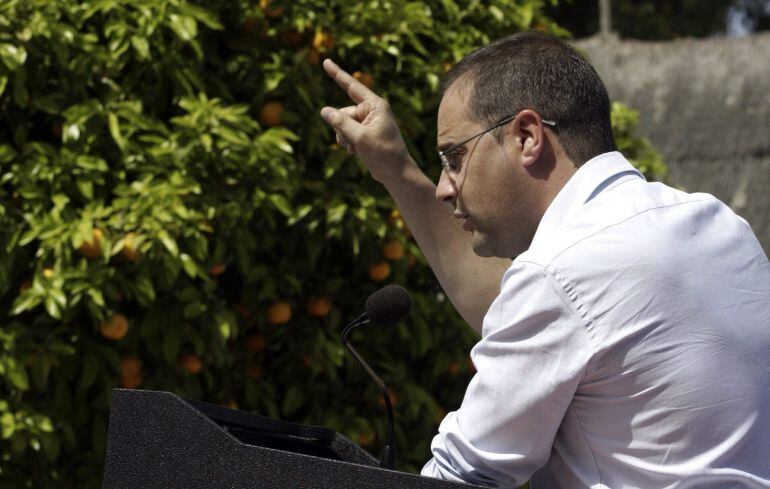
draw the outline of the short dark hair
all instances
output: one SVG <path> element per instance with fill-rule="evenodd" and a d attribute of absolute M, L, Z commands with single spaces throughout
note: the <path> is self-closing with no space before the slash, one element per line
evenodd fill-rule
<path fill-rule="evenodd" d="M 543 118 L 555 120 L 557 134 L 568 156 L 579 166 L 600 153 L 616 150 L 610 120 L 610 101 L 605 87 L 594 68 L 575 49 L 556 37 L 536 31 L 529 31 L 508 36 L 477 49 L 454 66 L 445 76 L 442 82 L 443 94 L 456 82 L 469 83 L 469 116 L 476 122 L 491 125 L 508 115 L 524 109 L 536 110 Z"/>

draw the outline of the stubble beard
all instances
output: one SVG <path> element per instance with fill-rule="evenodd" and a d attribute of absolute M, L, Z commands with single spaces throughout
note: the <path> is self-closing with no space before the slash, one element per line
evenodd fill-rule
<path fill-rule="evenodd" d="M 496 236 L 490 233 L 480 231 L 478 228 L 471 231 L 472 235 L 471 241 L 473 250 L 476 255 L 480 257 L 492 257 L 512 259 L 529 249 L 534 235 L 534 229 L 530 230 L 524 223 L 519 222 L 515 223 L 511 223 L 512 232 L 507 233 L 503 236 Z M 520 232 L 514 232 L 517 228 Z"/>

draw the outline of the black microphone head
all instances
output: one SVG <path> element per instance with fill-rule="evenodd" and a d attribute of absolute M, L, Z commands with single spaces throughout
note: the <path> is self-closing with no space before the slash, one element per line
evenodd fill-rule
<path fill-rule="evenodd" d="M 390 284 L 370 295 L 366 302 L 365 309 L 366 314 L 372 322 L 378 325 L 387 327 L 394 325 L 408 316 L 412 306 L 412 301 L 410 295 L 403 287 L 394 284 Z"/>

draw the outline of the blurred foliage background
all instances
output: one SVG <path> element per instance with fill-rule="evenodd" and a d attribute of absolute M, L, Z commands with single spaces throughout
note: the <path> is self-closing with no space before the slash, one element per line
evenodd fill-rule
<path fill-rule="evenodd" d="M 770 1 L 766 0 L 611 0 L 610 5 L 613 31 L 622 38 L 630 38 L 648 40 L 667 40 L 684 37 L 706 37 L 731 33 L 753 33 L 770 29 Z M 597 34 L 599 30 L 599 0 L 563 0 L 557 3 L 546 4 L 546 13 L 562 27 L 567 29 L 576 37 L 584 37 Z"/>
<path fill-rule="evenodd" d="M 339 149 L 318 114 L 321 106 L 348 104 L 318 66 L 323 57 L 331 56 L 391 102 L 414 156 L 435 179 L 440 167 L 434 152 L 438 79 L 451 65 L 475 47 L 521 29 L 537 29 L 567 36 L 545 13 L 542 0 L 453 1 L 223 0 L 216 2 L 173 0 L 2 0 L 0 8 L 0 487 L 97 487 L 101 484 L 111 390 L 117 387 L 165 390 L 276 418 L 333 427 L 378 455 L 386 426 L 376 387 L 337 342 L 341 326 L 359 314 L 368 295 L 386 283 L 399 283 L 411 290 L 415 304 L 411 319 L 391 330 L 355 332 L 352 341 L 392 387 L 401 470 L 416 471 L 429 456 L 429 443 L 442 416 L 458 406 L 473 369 L 467 354 L 476 338 L 448 303 L 389 197 L 357 161 Z M 650 144 L 633 136 L 636 114 L 616 104 L 612 110 L 619 144 L 651 178 L 661 178 L 666 171 Z"/>

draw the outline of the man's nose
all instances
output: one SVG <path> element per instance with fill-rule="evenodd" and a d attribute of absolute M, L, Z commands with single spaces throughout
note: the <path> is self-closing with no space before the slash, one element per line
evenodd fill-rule
<path fill-rule="evenodd" d="M 436 188 L 436 199 L 453 206 L 455 201 L 457 198 L 457 188 L 454 181 L 448 176 L 446 171 L 442 171 Z"/>

